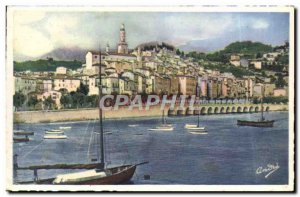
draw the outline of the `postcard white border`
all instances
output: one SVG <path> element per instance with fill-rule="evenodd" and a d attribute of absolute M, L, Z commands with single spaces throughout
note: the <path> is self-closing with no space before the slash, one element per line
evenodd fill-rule
<path fill-rule="evenodd" d="M 290 6 L 211 6 L 156 6 L 130 7 L 126 6 L 122 7 L 98 7 L 86 6 L 82 7 L 78 6 L 9 6 L 7 9 L 7 38 L 6 63 L 6 147 L 6 189 L 10 191 L 175 191 L 183 192 L 181 191 L 217 191 L 292 191 L 294 188 L 294 161 L 295 163 L 294 156 L 294 136 L 294 103 L 294 48 L 294 7 Z M 14 185 L 12 181 L 13 174 L 12 171 L 12 127 L 13 123 L 12 118 L 13 112 L 12 107 L 13 83 L 8 83 L 13 81 L 13 36 L 13 12 L 16 10 L 37 10 L 37 8 L 42 11 L 67 12 L 80 11 L 85 12 L 89 11 L 130 12 L 216 12 L 286 12 L 290 14 L 290 40 L 290 55 L 289 78 L 289 184 L 285 185 L 106 185 L 92 186 L 84 185 L 80 185 L 80 187 L 72 185 Z"/>

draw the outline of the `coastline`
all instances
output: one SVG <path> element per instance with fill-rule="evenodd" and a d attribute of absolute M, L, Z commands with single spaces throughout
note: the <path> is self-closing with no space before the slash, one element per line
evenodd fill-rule
<path fill-rule="evenodd" d="M 63 110 L 41 111 L 21 111 L 13 113 L 13 123 L 43 123 L 66 122 L 97 120 L 98 118 L 99 112 L 98 108 L 88 108 L 83 109 L 67 109 Z M 183 108 L 176 107 L 171 111 L 168 106 L 164 110 L 166 115 L 175 116 L 183 116 L 196 115 L 200 112 L 200 115 L 217 114 L 247 113 L 258 113 L 260 109 L 260 105 L 250 104 L 229 104 L 225 105 L 219 104 L 212 104 L 210 105 L 204 105 L 198 108 L 191 110 L 187 106 Z M 117 110 L 111 110 L 103 111 L 104 119 L 133 119 L 137 118 L 154 117 L 159 117 L 162 115 L 162 111 L 160 110 L 160 106 L 152 106 L 149 111 L 144 109 L 140 110 L 137 108 L 130 110 L 126 107 L 121 107 Z M 264 111 L 288 111 L 288 105 L 284 104 L 285 105 L 264 104 Z M 219 111 L 222 108 L 230 108 L 232 111 L 228 112 Z M 245 111 L 239 111 L 239 107 L 241 109 L 249 109 Z M 255 111 L 250 111 L 251 108 L 255 109 Z M 212 112 L 208 111 L 211 109 Z M 233 107 L 235 109 L 233 112 Z"/>

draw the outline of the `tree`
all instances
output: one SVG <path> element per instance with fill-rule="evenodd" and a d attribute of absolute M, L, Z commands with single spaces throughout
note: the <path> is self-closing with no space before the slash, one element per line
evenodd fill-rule
<path fill-rule="evenodd" d="M 48 96 L 44 101 L 44 103 L 43 101 L 44 105 L 48 108 L 46 109 L 53 109 L 55 104 L 55 101 L 50 97 L 52 96 Z"/>
<path fill-rule="evenodd" d="M 39 102 L 36 95 L 33 95 L 29 97 L 27 104 L 29 107 L 35 107 L 38 102 Z"/>
<path fill-rule="evenodd" d="M 69 107 L 72 105 L 72 97 L 69 95 L 62 95 L 60 99 L 60 103 L 62 104 L 64 108 Z"/>
<path fill-rule="evenodd" d="M 80 83 L 79 89 L 78 87 L 76 92 L 81 93 L 85 95 L 88 95 L 89 91 L 89 89 L 88 85 L 86 85 L 82 83 Z"/>
<path fill-rule="evenodd" d="M 72 97 L 73 102 L 73 106 L 77 108 L 82 107 L 85 103 L 85 96 L 84 94 L 80 92 L 76 92 Z"/>
<path fill-rule="evenodd" d="M 275 83 L 276 87 L 280 87 L 281 88 L 285 86 L 287 86 L 287 84 L 285 80 L 284 80 L 282 75 L 280 74 L 278 77 L 277 81 Z"/>
<path fill-rule="evenodd" d="M 19 109 L 24 103 L 26 98 L 25 99 L 25 95 L 20 92 L 16 92 L 13 97 L 13 105 L 17 108 L 15 109 Z"/>

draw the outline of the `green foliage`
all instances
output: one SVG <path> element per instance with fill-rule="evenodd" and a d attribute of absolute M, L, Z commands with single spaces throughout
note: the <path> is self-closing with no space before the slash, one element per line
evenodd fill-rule
<path fill-rule="evenodd" d="M 276 104 L 280 103 L 284 103 L 284 104 L 288 103 L 288 97 L 281 96 L 279 97 L 270 96 L 268 97 L 264 97 L 263 100 L 264 103 L 271 103 L 273 104 L 278 103 Z"/>
<path fill-rule="evenodd" d="M 210 64 L 208 65 L 204 65 L 204 67 L 205 69 L 218 70 L 222 73 L 226 72 L 230 72 L 231 73 L 236 77 L 251 76 L 255 74 L 253 72 L 242 67 L 238 67 L 228 64 L 223 65 L 219 64 Z"/>
<path fill-rule="evenodd" d="M 87 95 L 89 91 L 89 86 L 84 84 L 81 82 L 79 88 L 78 87 L 76 92 L 81 93 L 85 95 Z"/>
<path fill-rule="evenodd" d="M 283 88 L 281 87 L 287 86 L 287 84 L 285 80 L 284 80 L 282 75 L 280 74 L 275 82 L 275 86 L 278 87 Z"/>
<path fill-rule="evenodd" d="M 45 60 L 41 59 L 39 60 L 34 61 L 30 61 L 18 62 L 14 61 L 14 71 L 16 72 L 29 70 L 34 72 L 39 71 L 55 71 L 57 67 L 65 67 L 68 69 L 72 69 L 74 70 L 79 68 L 82 66 L 82 62 L 76 60 L 72 61 L 64 61 L 50 60 L 52 59 Z"/>
<path fill-rule="evenodd" d="M 26 97 L 25 99 L 25 95 L 20 92 L 16 92 L 13 97 L 13 104 L 17 109 L 23 105 L 24 104 Z"/>
<path fill-rule="evenodd" d="M 48 97 L 44 100 L 44 104 L 46 108 L 47 106 L 47 109 L 54 109 L 55 107 L 55 102 L 51 97 L 50 95 L 49 97 Z"/>
<path fill-rule="evenodd" d="M 28 100 L 27 105 L 30 107 L 35 107 L 38 103 L 39 102 L 36 95 L 31 95 Z"/>
<path fill-rule="evenodd" d="M 253 55 L 254 57 L 258 54 L 261 54 L 274 51 L 271 45 L 266 45 L 262 43 L 258 42 L 246 41 L 242 41 L 244 42 L 236 42 L 232 43 L 225 47 L 225 48 L 223 51 L 223 53 L 231 53 L 229 54 L 236 53 L 240 53 L 244 54 Z"/>
<path fill-rule="evenodd" d="M 60 102 L 63 107 L 64 108 L 68 108 L 72 107 L 72 101 L 73 103 L 71 95 L 62 95 L 60 99 Z"/>

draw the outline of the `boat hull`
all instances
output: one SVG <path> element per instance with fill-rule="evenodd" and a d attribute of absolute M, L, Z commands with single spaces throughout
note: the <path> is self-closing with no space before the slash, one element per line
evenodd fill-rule
<path fill-rule="evenodd" d="M 97 178 L 89 180 L 74 182 L 69 182 L 71 183 L 66 182 L 62 183 L 58 183 L 57 185 L 108 185 L 125 184 L 129 182 L 134 174 L 136 169 L 136 165 L 123 165 L 125 166 L 121 166 L 107 169 L 104 171 L 112 171 L 111 175 L 109 175 L 105 177 Z M 38 184 L 51 185 L 55 179 L 56 178 L 49 178 L 51 179 L 47 179 L 39 180 L 35 182 L 25 182 L 19 184 Z"/>
<path fill-rule="evenodd" d="M 237 125 L 240 126 L 245 126 L 260 127 L 273 127 L 274 120 L 268 121 L 249 121 L 241 120 L 237 120 Z"/>

